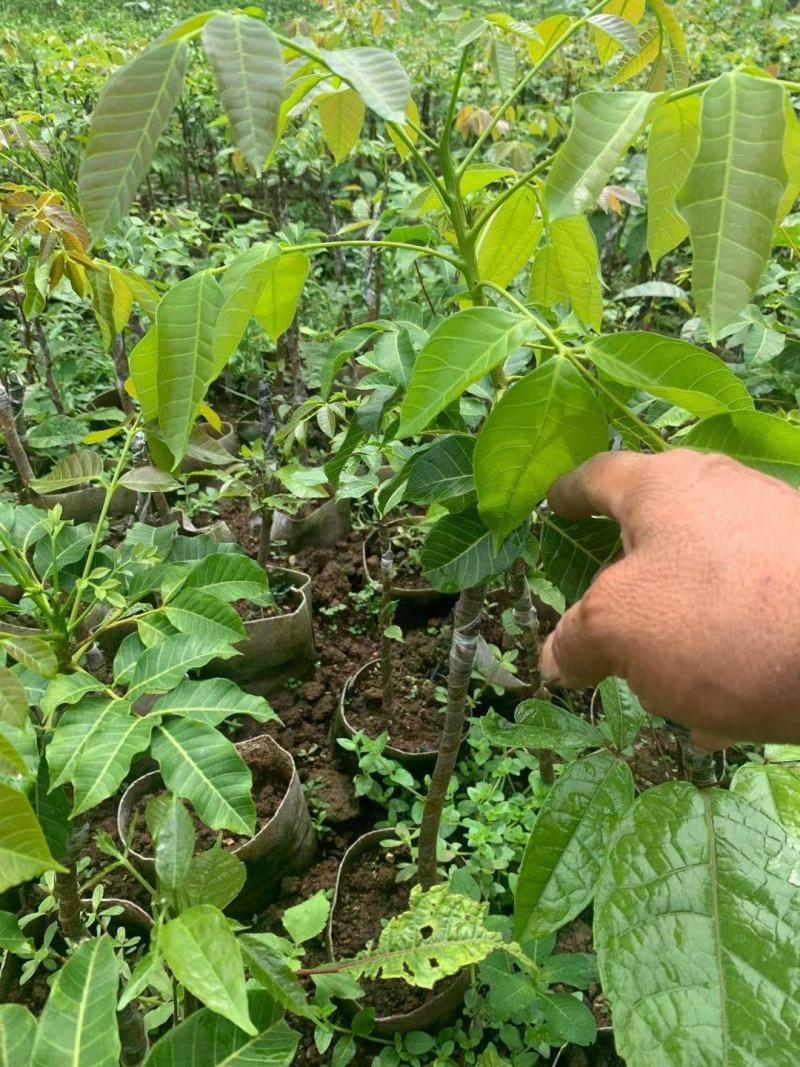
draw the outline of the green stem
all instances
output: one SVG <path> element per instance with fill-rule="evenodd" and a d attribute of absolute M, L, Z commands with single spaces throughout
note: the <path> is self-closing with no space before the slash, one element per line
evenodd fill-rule
<path fill-rule="evenodd" d="M 438 250 L 419 245 L 403 242 L 379 240 L 357 239 L 350 240 L 338 238 L 334 241 L 311 242 L 306 244 L 286 246 L 281 249 L 282 254 L 298 251 L 308 251 L 333 249 L 337 247 L 376 247 L 390 249 L 401 249 L 408 250 L 442 259 L 459 271 L 463 273 L 463 266 L 460 260 L 453 256 Z"/>
<path fill-rule="evenodd" d="M 621 412 L 633 423 L 643 442 L 649 443 L 655 452 L 662 452 L 669 450 L 669 444 L 662 439 L 660 435 L 645 422 L 632 412 L 630 408 L 610 390 L 577 359 L 574 350 L 563 348 L 560 353 L 566 357 L 585 379 L 590 384 L 600 392 Z"/>
<path fill-rule="evenodd" d="M 398 137 L 406 146 L 412 156 L 423 171 L 431 184 L 436 190 L 440 197 L 444 197 L 444 191 L 441 182 L 432 169 L 430 165 L 400 124 L 396 123 L 387 123 L 393 130 Z M 434 141 L 434 147 L 437 147 Z M 427 140 L 429 140 L 425 134 Z"/>
<path fill-rule="evenodd" d="M 458 68 L 454 80 L 441 134 L 439 145 L 440 150 L 447 148 L 454 121 L 458 95 L 466 66 L 468 51 L 468 45 L 462 51 Z"/>
<path fill-rule="evenodd" d="M 81 576 L 74 589 L 74 600 L 67 626 L 70 636 L 74 630 L 81 603 L 81 594 L 87 585 L 88 577 L 92 570 L 94 560 L 103 532 L 104 525 L 110 508 L 114 493 L 119 483 L 138 425 L 138 415 L 129 428 L 118 460 L 113 472 L 110 482 L 107 486 L 100 514 L 97 521 L 93 537 Z"/>
<path fill-rule="evenodd" d="M 586 24 L 591 16 L 602 11 L 607 5 L 607 0 L 601 0 L 572 25 L 544 51 L 541 57 L 526 73 L 495 111 L 489 122 L 463 160 L 459 169 L 459 177 L 463 174 L 483 145 L 490 136 L 503 115 L 514 102 L 537 73 L 562 46 L 569 39 L 581 28 Z"/>

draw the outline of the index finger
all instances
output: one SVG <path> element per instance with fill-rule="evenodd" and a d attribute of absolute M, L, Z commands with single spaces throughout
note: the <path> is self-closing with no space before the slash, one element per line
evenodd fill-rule
<path fill-rule="evenodd" d="M 605 452 L 597 455 L 572 471 L 559 478 L 551 487 L 547 496 L 548 503 L 556 514 L 570 521 L 578 521 L 594 515 L 605 515 L 622 523 L 627 496 L 648 476 L 648 464 L 657 457 L 626 452 Z"/>

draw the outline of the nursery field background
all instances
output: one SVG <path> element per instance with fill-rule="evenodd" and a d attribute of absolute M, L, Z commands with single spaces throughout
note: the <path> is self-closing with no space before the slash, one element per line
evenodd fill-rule
<path fill-rule="evenodd" d="M 742 745 L 712 755 L 695 750 L 680 727 L 648 716 L 620 678 L 579 693 L 545 689 L 537 673 L 539 643 L 620 547 L 618 526 L 605 518 L 565 524 L 545 507 L 553 479 L 606 448 L 656 453 L 679 445 L 727 453 L 800 487 L 800 51 L 800 13 L 786 0 L 437 3 L 427 0 L 293 0 L 213 11 L 198 0 L 0 1 L 0 1067 L 201 1067 L 329 1064 L 608 1067 L 789 1067 L 797 1062 L 800 1006 L 800 748 Z"/>

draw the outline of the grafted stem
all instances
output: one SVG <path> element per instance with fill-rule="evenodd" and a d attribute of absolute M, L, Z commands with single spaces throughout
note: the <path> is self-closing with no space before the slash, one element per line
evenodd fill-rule
<path fill-rule="evenodd" d="M 117 1022 L 121 1048 L 120 1063 L 122 1067 L 139 1067 L 146 1057 L 149 1049 L 149 1042 L 143 1016 L 136 1000 L 130 1002 L 117 1012 Z"/>
<path fill-rule="evenodd" d="M 482 613 L 486 591 L 485 584 L 461 591 L 454 613 L 453 630 L 449 661 L 446 714 L 435 765 L 426 797 L 420 829 L 418 860 L 418 876 L 423 889 L 430 888 L 438 879 L 437 850 L 440 824 L 450 779 L 454 770 L 461 741 L 463 736 L 468 688 L 474 666 Z"/>
<path fill-rule="evenodd" d="M 381 521 L 378 527 L 380 549 L 381 595 L 379 618 L 381 641 L 382 711 L 387 718 L 392 714 L 394 702 L 393 677 L 393 662 L 392 639 L 385 633 L 392 624 L 392 599 L 394 572 L 394 556 L 389 528 L 385 522 Z"/>

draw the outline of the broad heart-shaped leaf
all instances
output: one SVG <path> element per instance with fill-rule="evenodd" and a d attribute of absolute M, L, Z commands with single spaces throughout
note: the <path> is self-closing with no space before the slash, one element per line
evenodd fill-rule
<path fill-rule="evenodd" d="M 177 898 L 180 911 L 201 904 L 211 904 L 218 908 L 223 909 L 235 899 L 245 884 L 247 873 L 244 863 L 222 846 L 219 838 L 210 849 L 192 857 L 189 866 L 178 887 Z"/>
<path fill-rule="evenodd" d="M 0 1067 L 22 1067 L 31 1063 L 31 1058 L 37 1027 L 37 1020 L 27 1008 L 17 1004 L 5 1003 L 0 1005 Z"/>
<path fill-rule="evenodd" d="M 61 716 L 46 751 L 52 789 L 69 781 L 74 787 L 73 816 L 89 810 L 116 792 L 129 770 L 133 757 L 148 748 L 152 730 L 159 720 L 150 716 L 141 717 L 133 713 L 130 701 L 89 696 Z"/>
<path fill-rule="evenodd" d="M 540 548 L 543 567 L 548 578 L 559 587 L 569 603 L 577 601 L 588 588 L 593 577 L 600 568 L 611 561 L 621 548 L 621 538 L 619 526 L 611 520 L 602 518 L 591 518 L 574 524 L 550 515 L 543 520 Z"/>
<path fill-rule="evenodd" d="M 748 411 L 713 416 L 697 424 L 682 439 L 682 445 L 702 451 L 721 452 L 765 473 L 781 479 L 796 487 L 800 487 L 800 427 L 776 416 L 761 412 Z"/>
<path fill-rule="evenodd" d="M 655 112 L 648 139 L 647 158 L 647 236 L 648 250 L 654 270 L 661 257 L 679 245 L 688 233 L 687 223 L 677 209 L 676 198 L 685 181 L 696 154 L 698 146 L 701 102 L 699 96 L 689 96 L 660 105 Z"/>
<path fill-rule="evenodd" d="M 192 819 L 182 799 L 170 793 L 153 795 L 146 805 L 146 823 L 153 845 L 153 854 L 159 887 L 174 891 L 181 887 L 191 864 L 195 842 L 195 834 Z"/>
<path fill-rule="evenodd" d="M 50 853 L 42 829 L 26 796 L 14 787 L 0 781 L 0 892 L 37 876 L 49 870 L 63 869 Z"/>
<path fill-rule="evenodd" d="M 201 722 L 213 727 L 234 716 L 247 715 L 259 722 L 275 721 L 277 717 L 264 698 L 246 693 L 233 681 L 221 678 L 213 678 L 196 681 L 187 679 L 160 698 L 153 707 L 153 713 L 160 715 L 175 715 Z"/>
<path fill-rule="evenodd" d="M 730 785 L 731 791 L 742 797 L 769 817 L 783 825 L 786 830 L 800 838 L 800 769 L 794 766 L 777 763 L 758 764 L 748 763 L 739 767 L 733 775 Z"/>
<path fill-rule="evenodd" d="M 234 642 L 244 639 L 245 633 L 244 626 L 237 610 L 221 599 L 198 588 L 189 588 L 181 591 L 164 609 L 164 613 L 172 625 L 179 631 L 201 637 L 205 637 L 213 641 Z"/>
<path fill-rule="evenodd" d="M 678 199 L 679 209 L 689 225 L 693 256 L 693 294 L 698 313 L 706 319 L 713 342 L 721 329 L 734 320 L 750 301 L 770 253 L 778 206 L 787 180 L 781 153 L 785 128 L 784 88 L 771 78 L 756 77 L 739 69 L 719 76 L 702 96 L 699 151 Z"/>
<path fill-rule="evenodd" d="M 401 407 L 398 437 L 412 436 L 424 429 L 433 418 L 459 397 L 471 385 L 500 364 L 536 330 L 536 322 L 533 318 L 510 313 L 496 308 L 472 307 L 447 318 L 433 331 L 417 357 L 409 386 Z"/>
<path fill-rule="evenodd" d="M 229 658 L 236 653 L 227 641 L 210 640 L 205 637 L 180 633 L 165 637 L 139 655 L 131 672 L 127 696 L 132 701 L 143 694 L 165 692 L 171 689 L 181 681 L 188 670 L 203 666 L 216 657 Z"/>
<path fill-rule="evenodd" d="M 551 484 L 560 476 L 608 446 L 608 430 L 606 416 L 591 388 L 566 358 L 557 356 L 541 365 L 510 388 L 493 407 L 479 433 L 474 452 L 474 469 L 480 515 L 498 542 L 519 525 L 543 498 Z"/>
<path fill-rule="evenodd" d="M 150 165 L 156 145 L 180 93 L 188 61 L 188 46 L 185 42 L 177 41 L 151 47 L 112 76 L 103 87 L 93 113 L 88 142 L 79 172 L 78 191 L 85 218 L 94 239 L 102 237 L 128 212 L 140 183 Z"/>
<path fill-rule="evenodd" d="M 608 752 L 597 752 L 571 764 L 557 780 L 540 811 L 528 841 L 520 867 L 515 895 L 514 924 L 516 940 L 538 939 L 559 928 L 582 911 L 592 901 L 603 858 L 617 822 L 633 801 L 635 791 L 633 778 L 626 763 Z"/>
<path fill-rule="evenodd" d="M 366 106 L 385 119 L 402 125 L 405 121 L 410 94 L 410 85 L 408 76 L 397 58 L 387 50 L 370 47 L 356 47 L 330 51 L 322 49 L 320 53 L 326 66 L 345 81 L 360 95 Z"/>
<path fill-rule="evenodd" d="M 273 343 L 287 330 L 293 321 L 309 270 L 310 264 L 307 256 L 301 252 L 285 251 L 279 256 L 267 260 L 261 273 L 261 289 L 254 310 L 254 315 Z"/>
<path fill-rule="evenodd" d="M 546 242 L 536 254 L 531 272 L 529 302 L 549 307 L 562 303 L 569 304 L 583 323 L 599 331 L 601 327 L 603 305 L 598 251 L 595 238 L 587 219 L 583 214 L 555 220 L 549 224 Z"/>
<path fill-rule="evenodd" d="M 176 1027 L 167 1031 L 155 1044 L 146 1059 L 144 1067 L 291 1067 L 300 1035 L 289 1027 L 281 1018 L 282 1011 L 268 994 L 261 990 L 250 990 L 247 995 L 249 1014 L 258 1032 L 252 1037 L 233 1023 L 208 1008 L 198 1010 Z"/>
<path fill-rule="evenodd" d="M 623 750 L 633 741 L 647 717 L 638 699 L 624 680 L 618 677 L 610 676 L 602 681 L 598 687 L 604 715 L 610 729 L 612 738 L 618 749 Z"/>
<path fill-rule="evenodd" d="M 195 720 L 177 718 L 158 728 L 153 740 L 151 752 L 159 764 L 165 784 L 175 794 L 189 800 L 206 826 L 212 829 L 229 829 L 239 834 L 252 835 L 254 831 L 256 814 L 251 794 L 252 782 L 251 772 L 233 744 L 214 728 Z"/>
<path fill-rule="evenodd" d="M 633 91 L 613 92 L 593 91 L 577 95 L 574 104 L 572 125 L 566 140 L 555 155 L 545 186 L 545 198 L 549 219 L 554 220 L 592 210 L 613 169 L 641 128 L 653 98 L 651 93 Z"/>
<path fill-rule="evenodd" d="M 42 637 L 35 635 L 4 635 L 0 629 L 0 647 L 20 664 L 44 678 L 52 678 L 58 673 L 58 662 L 55 654 L 50 644 Z"/>
<path fill-rule="evenodd" d="M 702 418 L 726 411 L 753 410 L 753 401 L 744 385 L 719 357 L 687 342 L 643 331 L 634 331 L 591 339 L 587 346 L 587 353 L 596 365 L 610 377 L 679 406 Z"/>
<path fill-rule="evenodd" d="M 79 1064 L 90 1064 L 94 1067 L 118 1067 L 120 1051 L 116 1014 L 119 974 L 111 938 L 105 935 L 82 942 L 57 976 L 39 1021 L 30 1067 L 74 1067 Z"/>
<path fill-rule="evenodd" d="M 441 979 L 458 972 L 461 968 L 481 961 L 502 945 L 502 934 L 486 927 L 488 904 L 452 892 L 447 885 L 436 885 L 426 891 L 415 885 L 411 891 L 408 910 L 390 919 L 382 931 L 374 952 L 369 952 L 359 959 L 347 961 L 346 968 L 350 973 L 367 977 L 401 978 L 418 987 L 430 989 Z"/>
<path fill-rule="evenodd" d="M 479 276 L 481 280 L 495 283 L 503 287 L 508 286 L 528 261 L 535 250 L 542 232 L 542 220 L 536 217 L 537 200 L 533 191 L 527 184 L 508 197 L 492 216 L 480 233 L 476 251 Z"/>
<path fill-rule="evenodd" d="M 480 720 L 484 734 L 492 743 L 503 747 L 536 749 L 543 748 L 569 753 L 603 745 L 604 741 L 602 733 L 585 720 L 561 707 L 535 698 L 521 702 L 515 710 L 515 720 L 513 724 L 491 711 Z"/>
<path fill-rule="evenodd" d="M 268 590 L 268 579 L 263 567 L 249 557 L 239 553 L 229 553 L 217 552 L 203 558 L 191 569 L 181 588 L 184 593 L 193 590 L 200 590 L 217 599 L 228 603 L 244 598 L 260 600 Z"/>
<path fill-rule="evenodd" d="M 263 20 L 243 15 L 220 14 L 206 22 L 202 30 L 203 43 L 209 58 L 223 106 L 232 126 L 234 141 L 248 163 L 259 175 L 276 138 L 280 108 L 284 87 L 284 66 L 281 47 Z"/>
<path fill-rule="evenodd" d="M 56 464 L 48 475 L 33 480 L 30 485 L 35 491 L 43 495 L 64 490 L 75 486 L 101 481 L 104 472 L 103 461 L 98 454 L 84 450 L 80 450 L 67 456 Z"/>
<path fill-rule="evenodd" d="M 622 819 L 602 871 L 595 902 L 594 932 L 603 989 L 613 1005 L 616 1049 L 630 1067 L 674 1067 L 675 1063 L 714 1066 L 761 1064 L 790 1067 L 796 1060 L 794 1044 L 800 992 L 796 931 L 800 923 L 800 897 L 796 884 L 800 867 L 800 841 L 735 794 L 717 789 L 701 792 L 686 783 L 672 782 L 645 791 Z"/>
<path fill-rule="evenodd" d="M 6 667 L 0 667 L 0 722 L 6 722 L 20 728 L 29 719 L 28 702 L 24 687 L 15 674 Z"/>
<path fill-rule="evenodd" d="M 474 438 L 456 434 L 443 437 L 412 457 L 409 466 L 408 480 L 404 494 L 405 499 L 418 503 L 442 502 L 474 492 L 473 464 Z"/>
<path fill-rule="evenodd" d="M 344 89 L 334 93 L 324 93 L 316 98 L 324 141 L 333 155 L 335 163 L 339 163 L 348 156 L 357 143 L 363 126 L 366 112 L 363 100 L 354 89 Z"/>
<path fill-rule="evenodd" d="M 212 380 L 214 369 L 213 344 L 215 327 L 224 299 L 222 290 L 211 271 L 205 270 L 177 283 L 163 298 L 158 307 L 156 320 L 158 350 L 157 375 L 159 427 L 164 441 L 177 462 L 183 457 L 199 406 Z"/>
<path fill-rule="evenodd" d="M 475 507 L 445 516 L 436 523 L 428 534 L 423 548 L 421 561 L 424 574 L 433 587 L 443 592 L 453 593 L 478 584 L 492 576 L 504 572 L 523 551 L 527 540 L 528 528 L 527 521 L 509 535 L 498 549 L 494 547 L 492 535 L 481 519 Z"/>
<path fill-rule="evenodd" d="M 162 927 L 160 942 L 167 962 L 177 979 L 206 1006 L 252 1036 L 256 1035 L 258 1031 L 249 1014 L 242 957 L 236 938 L 222 912 L 211 905 L 199 905 L 185 911 Z"/>

